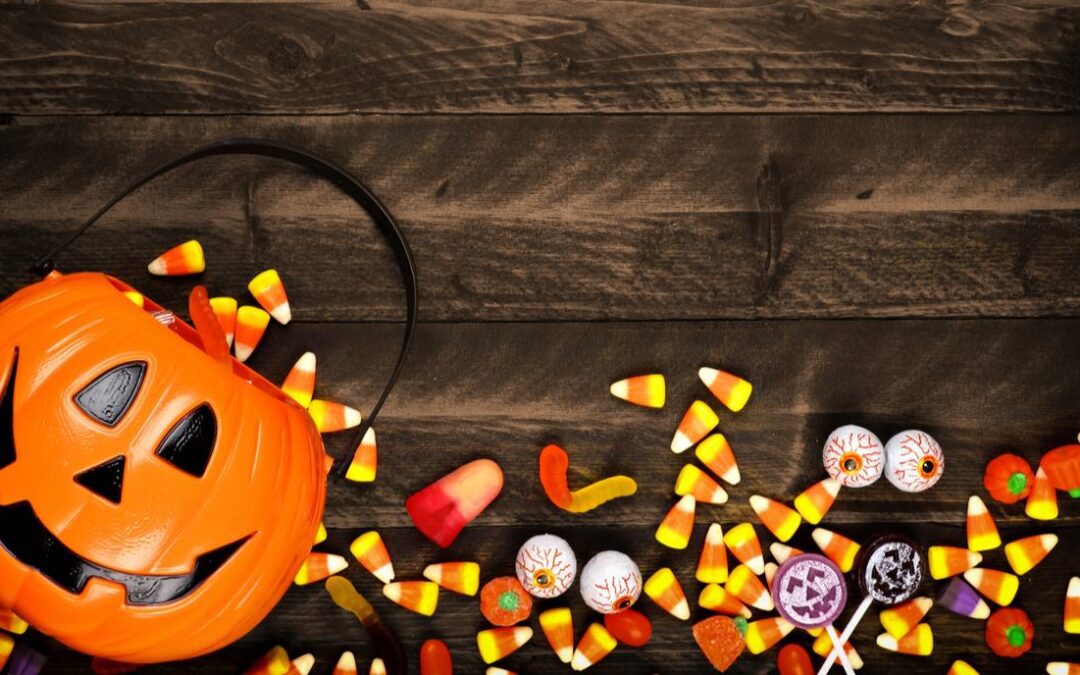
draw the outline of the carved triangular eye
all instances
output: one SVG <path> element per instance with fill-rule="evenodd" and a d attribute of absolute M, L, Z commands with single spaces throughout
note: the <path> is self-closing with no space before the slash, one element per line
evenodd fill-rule
<path fill-rule="evenodd" d="M 186 473 L 201 478 L 205 473 L 212 455 L 216 439 L 216 417 L 209 405 L 204 403 L 189 413 L 175 424 L 162 441 L 156 451 L 157 455 Z"/>
<path fill-rule="evenodd" d="M 81 390 L 75 397 L 75 402 L 90 417 L 107 426 L 115 426 L 123 417 L 131 405 L 142 383 L 147 363 L 139 361 L 126 363 L 115 367 L 105 373 Z"/>
<path fill-rule="evenodd" d="M 121 503 L 124 472 L 126 461 L 124 456 L 118 456 L 102 464 L 74 476 L 75 481 L 95 494 L 115 504 Z"/>

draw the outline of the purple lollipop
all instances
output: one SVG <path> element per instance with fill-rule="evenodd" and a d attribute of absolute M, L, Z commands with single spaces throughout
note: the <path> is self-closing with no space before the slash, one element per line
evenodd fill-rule
<path fill-rule="evenodd" d="M 774 577 L 772 592 L 777 611 L 784 618 L 799 628 L 814 629 L 831 625 L 839 616 L 845 607 L 847 599 L 847 586 L 842 572 L 832 561 L 818 554 L 804 554 L 792 557 L 779 567 Z"/>

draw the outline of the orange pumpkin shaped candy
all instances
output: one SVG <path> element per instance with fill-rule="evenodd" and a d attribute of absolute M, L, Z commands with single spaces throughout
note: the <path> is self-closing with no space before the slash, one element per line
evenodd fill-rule
<path fill-rule="evenodd" d="M 1080 445 L 1073 444 L 1059 447 L 1047 453 L 1041 458 L 1040 465 L 1045 471 L 1050 483 L 1055 489 L 1065 491 L 1073 498 L 1080 498 Z"/>
<path fill-rule="evenodd" d="M 987 644 L 996 655 L 1007 658 L 1015 658 L 1023 655 L 1031 649 L 1034 632 L 1034 627 L 1028 616 L 1024 611 L 1014 608 L 1003 608 L 994 612 L 987 621 L 985 632 L 985 637 Z"/>
<path fill-rule="evenodd" d="M 983 480 L 984 486 L 991 497 L 997 501 L 1007 504 L 1015 503 L 1027 497 L 1030 493 L 1034 480 L 1034 474 L 1028 462 L 1024 459 L 1014 454 L 1007 453 L 995 457 L 986 467 Z"/>

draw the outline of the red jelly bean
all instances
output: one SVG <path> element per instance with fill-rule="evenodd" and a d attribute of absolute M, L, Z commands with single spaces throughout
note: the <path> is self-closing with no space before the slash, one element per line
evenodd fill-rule
<path fill-rule="evenodd" d="M 445 643 L 439 640 L 432 639 L 424 642 L 421 647 L 420 654 L 420 675 L 452 675 L 453 670 L 451 655 Z"/>
<path fill-rule="evenodd" d="M 796 644 L 790 643 L 783 646 L 779 651 L 777 657 L 778 668 L 780 675 L 813 675 L 815 671 L 808 654 L 804 648 Z"/>
<path fill-rule="evenodd" d="M 644 614 L 632 609 L 628 609 L 616 614 L 608 614 L 604 616 L 604 623 L 609 632 L 621 643 L 634 647 L 640 647 L 646 645 L 652 637 L 652 624 Z"/>

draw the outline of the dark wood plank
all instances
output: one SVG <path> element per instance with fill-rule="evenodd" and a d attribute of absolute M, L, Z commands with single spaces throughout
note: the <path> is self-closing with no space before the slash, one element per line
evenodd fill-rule
<path fill-rule="evenodd" d="M 756 492 L 787 500 L 823 475 L 819 449 L 828 430 L 844 422 L 863 423 L 884 436 L 911 425 L 931 431 L 946 449 L 946 473 L 935 489 L 914 496 L 881 482 L 863 490 L 845 490 L 824 524 L 862 541 L 881 529 L 901 529 L 927 543 L 963 544 L 965 501 L 979 487 L 982 468 L 991 455 L 1009 449 L 1036 461 L 1041 452 L 1075 438 L 1080 382 L 1073 376 L 1079 320 L 791 321 L 702 323 L 423 325 L 405 375 L 379 422 L 380 476 L 373 486 L 333 485 L 325 518 L 332 531 L 327 548 L 342 552 L 357 534 L 375 526 L 384 533 L 401 578 L 414 578 L 433 560 L 477 559 L 488 577 L 509 573 L 516 548 L 529 536 L 549 530 L 569 537 L 582 561 L 606 547 L 627 550 L 648 574 L 663 564 L 672 566 L 693 598 L 700 588 L 692 573 L 708 521 L 729 525 L 753 518 L 745 499 Z M 983 625 L 935 608 L 929 618 L 938 641 L 932 659 L 916 660 L 888 654 L 872 645 L 879 628 L 872 612 L 856 634 L 868 673 L 891 672 L 906 665 L 943 673 L 953 658 L 964 657 L 985 673 L 1036 672 L 1050 658 L 1080 659 L 1076 642 L 1066 640 L 1060 626 L 1063 592 L 1080 550 L 1080 502 L 1061 499 L 1062 517 L 1051 524 L 1026 520 L 1020 506 L 989 505 L 1007 540 L 1049 530 L 1061 534 L 1059 549 L 1024 579 L 1017 605 L 1029 611 L 1037 624 L 1036 650 L 1015 664 L 992 658 L 982 644 Z M 727 506 L 700 506 L 695 537 L 687 552 L 669 551 L 651 539 L 656 524 L 672 501 L 671 486 L 687 456 L 673 456 L 667 445 L 681 411 L 695 397 L 710 398 L 693 374 L 701 364 L 719 364 L 749 377 L 756 385 L 754 397 L 742 414 L 722 414 L 722 427 L 735 448 L 744 477 Z M 313 348 L 320 358 L 319 395 L 363 406 L 380 387 L 400 326 L 322 325 L 273 327 L 253 363 L 273 380 L 281 377 L 300 350 Z M 342 649 L 353 649 L 366 660 L 371 645 L 316 587 L 292 590 L 270 618 L 240 644 L 197 662 L 198 673 L 234 673 L 276 641 L 296 652 L 315 651 L 326 673 Z M 498 459 L 507 477 L 503 495 L 450 549 L 440 552 L 412 528 L 401 504 L 405 496 L 454 466 L 481 455 Z M 349 573 L 404 638 L 413 657 L 424 638 L 446 639 L 462 672 L 481 673 L 472 636 L 483 624 L 473 600 L 445 594 L 433 619 L 413 617 L 382 598 L 374 579 L 354 568 Z M 621 470 L 638 478 L 639 494 L 576 517 L 548 504 L 536 480 L 536 451 L 551 439 L 569 449 L 575 486 Z M 687 628 L 642 599 L 641 607 L 654 621 L 657 636 L 647 650 L 618 649 L 595 673 L 703 673 L 706 669 Z M 651 369 L 669 374 L 669 403 L 663 411 L 640 410 L 609 397 L 605 387 L 614 378 Z M 529 674 L 564 672 L 539 634 L 509 665 Z M 745 656 L 730 673 L 772 673 L 775 651 L 756 658 Z M 83 672 L 86 659 L 58 650 L 49 673 Z M 588 619 L 575 587 L 569 597 L 581 631 Z M 192 672 L 194 664 L 145 669 L 149 673 Z M 987 553 L 987 567 L 1005 567 L 1001 550 Z M 791 543 L 811 549 L 808 526 Z M 345 438 L 329 437 L 330 448 L 340 451 Z M 761 527 L 757 529 L 765 547 L 772 540 Z"/>
<path fill-rule="evenodd" d="M 122 186 L 152 166 L 209 140 L 243 134 L 284 139 L 339 159 L 372 185 L 402 220 L 416 251 L 423 288 L 422 317 L 428 320 L 714 319 L 725 318 L 1077 315 L 1080 311 L 1080 137 L 1069 117 L 776 116 L 722 117 L 399 116 L 320 120 L 297 118 L 19 118 L 0 128 L 5 209 L 0 216 L 0 291 L 24 283 L 22 268 L 72 229 Z M 181 304 L 187 283 L 150 281 L 142 267 L 166 246 L 196 235 L 209 251 L 209 271 L 199 279 L 216 292 L 240 293 L 249 278 L 267 265 L 281 266 L 300 321 L 400 318 L 400 282 L 384 243 L 333 186 L 268 160 L 217 159 L 161 179 L 119 206 L 61 261 L 65 269 L 108 269 L 171 304 Z"/>
<path fill-rule="evenodd" d="M 677 111 L 763 112 L 794 111 L 1076 111 L 1080 106 L 1076 53 L 1078 13 L 1066 0 L 1023 0 L 1016 2 L 897 3 L 887 0 L 822 3 L 750 1 L 720 7 L 701 2 L 522 1 L 419 0 L 405 3 L 403 2 L 260 3 L 256 12 L 247 3 L 6 4 L 0 31 L 0 110 L 10 113 L 247 113 Z"/>

